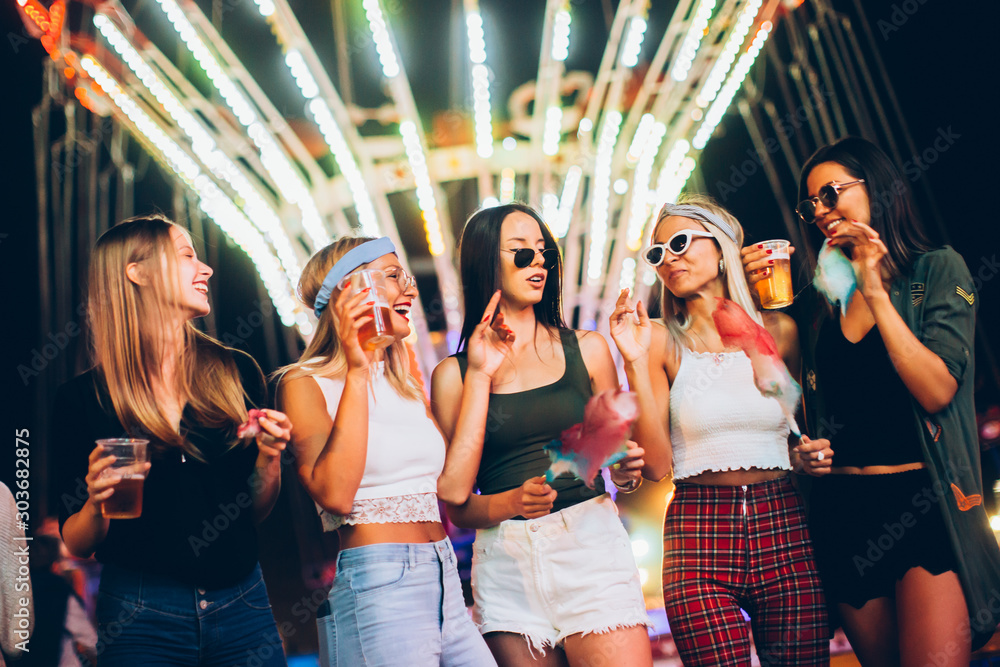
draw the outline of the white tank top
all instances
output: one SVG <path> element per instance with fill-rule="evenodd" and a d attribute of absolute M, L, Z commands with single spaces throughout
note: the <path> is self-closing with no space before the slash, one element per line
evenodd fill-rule
<path fill-rule="evenodd" d="M 317 505 L 325 530 L 335 530 L 345 524 L 400 523 L 440 521 L 436 490 L 438 478 L 444 467 L 446 447 L 443 437 L 427 413 L 427 408 L 422 401 L 402 398 L 384 377 L 384 362 L 377 362 L 371 367 L 369 396 L 368 445 L 364 474 L 350 514 L 339 516 L 328 513 Z M 344 380 L 313 375 L 323 393 L 331 420 L 335 418 L 344 387 Z"/>
<path fill-rule="evenodd" d="M 680 368 L 669 392 L 670 437 L 673 451 L 673 477 L 676 481 L 708 471 L 724 471 L 754 468 L 791 470 L 787 441 L 789 427 L 776 399 L 762 396 L 754 384 L 752 367 L 749 359 L 743 352 L 701 353 L 682 348 Z"/>

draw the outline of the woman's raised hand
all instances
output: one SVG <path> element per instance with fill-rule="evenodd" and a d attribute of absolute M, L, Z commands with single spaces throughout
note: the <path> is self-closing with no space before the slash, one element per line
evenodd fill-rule
<path fill-rule="evenodd" d="M 349 369 L 367 369 L 370 363 L 368 356 L 360 345 L 359 335 L 360 328 L 374 319 L 372 308 L 374 299 L 368 287 L 355 294 L 348 289 L 342 290 L 333 305 L 337 333 L 346 356 Z"/>
<path fill-rule="evenodd" d="M 501 296 L 500 289 L 493 296 L 485 309 L 481 321 L 470 336 L 467 346 L 469 369 L 492 377 L 509 354 L 514 344 L 515 334 L 504 322 L 503 315 L 498 309 Z"/>
<path fill-rule="evenodd" d="M 651 346 L 652 328 L 646 309 L 640 300 L 633 308 L 630 302 L 628 289 L 623 289 L 618 297 L 615 308 L 610 317 L 610 330 L 613 340 L 626 362 L 633 362 L 648 355 Z"/>
<path fill-rule="evenodd" d="M 828 245 L 842 248 L 848 246 L 852 248 L 850 260 L 854 269 L 860 292 L 866 297 L 885 291 L 881 271 L 881 260 L 888 252 L 887 248 L 877 232 L 869 225 L 852 220 L 843 222 L 834 228 Z"/>

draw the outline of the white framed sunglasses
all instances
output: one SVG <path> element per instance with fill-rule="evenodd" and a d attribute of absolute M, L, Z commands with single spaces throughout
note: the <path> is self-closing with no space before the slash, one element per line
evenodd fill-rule
<path fill-rule="evenodd" d="M 652 244 L 643 254 L 643 258 L 650 266 L 655 268 L 662 264 L 668 252 L 676 256 L 681 256 L 688 250 L 695 237 L 714 238 L 712 234 L 706 231 L 686 230 L 681 230 L 670 237 L 666 243 Z"/>

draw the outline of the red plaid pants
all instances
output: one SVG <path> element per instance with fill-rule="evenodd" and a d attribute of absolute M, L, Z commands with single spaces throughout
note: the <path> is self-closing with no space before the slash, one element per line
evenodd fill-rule
<path fill-rule="evenodd" d="M 750 665 L 751 629 L 761 666 L 786 666 L 829 665 L 829 637 L 825 601 L 800 498 L 787 476 L 772 481 L 744 486 L 713 486 L 679 483 L 665 514 L 662 582 L 666 611 L 675 643 L 685 666 Z M 751 617 L 748 625 L 741 609 Z"/>

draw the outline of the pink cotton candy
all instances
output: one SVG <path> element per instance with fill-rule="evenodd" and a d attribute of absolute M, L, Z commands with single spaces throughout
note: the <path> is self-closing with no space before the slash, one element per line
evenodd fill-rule
<path fill-rule="evenodd" d="M 263 410 L 251 409 L 248 413 L 248 420 L 239 426 L 237 432 L 237 437 L 241 439 L 247 437 L 255 437 L 260 431 L 259 418 L 267 416 Z"/>
<path fill-rule="evenodd" d="M 779 403 L 792 431 L 796 435 L 801 435 L 793 414 L 801 396 L 801 388 L 790 375 L 769 332 L 750 317 L 743 308 L 730 300 L 719 298 L 717 307 L 713 314 L 713 319 L 724 346 L 728 349 L 741 349 L 750 360 L 754 373 L 755 384 L 763 396 L 775 398 Z"/>
<path fill-rule="evenodd" d="M 586 405 L 583 422 L 563 431 L 560 440 L 554 440 L 544 447 L 549 454 L 552 464 L 545 475 L 550 482 L 558 475 L 571 472 L 585 482 L 589 488 L 593 488 L 594 480 L 600 469 L 613 464 L 626 456 L 631 428 L 638 416 L 638 400 L 635 393 L 607 390 L 591 398 Z"/>

